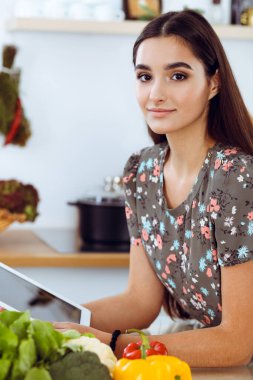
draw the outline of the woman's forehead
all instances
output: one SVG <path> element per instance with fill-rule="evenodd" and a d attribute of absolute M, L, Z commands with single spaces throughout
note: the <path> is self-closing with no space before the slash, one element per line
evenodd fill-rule
<path fill-rule="evenodd" d="M 143 41 L 139 46 L 136 57 L 136 65 L 139 64 L 151 65 L 154 64 L 166 65 L 174 61 L 190 61 L 194 62 L 198 61 L 200 64 L 200 60 L 193 54 L 192 50 L 187 42 L 180 37 L 173 35 L 169 36 L 161 37 L 155 37 L 149 38 Z"/>

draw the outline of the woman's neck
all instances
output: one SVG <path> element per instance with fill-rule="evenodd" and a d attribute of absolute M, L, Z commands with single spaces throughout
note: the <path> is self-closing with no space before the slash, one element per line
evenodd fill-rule
<path fill-rule="evenodd" d="M 166 169 L 170 169 L 180 177 L 186 177 L 190 175 L 194 175 L 200 168 L 206 156 L 207 152 L 211 147 L 215 145 L 216 141 L 207 135 L 201 134 L 200 133 L 196 134 L 194 133 L 189 136 L 180 136 L 178 133 L 173 135 L 167 135 L 167 138 L 170 149 L 169 150 L 165 165 Z"/>

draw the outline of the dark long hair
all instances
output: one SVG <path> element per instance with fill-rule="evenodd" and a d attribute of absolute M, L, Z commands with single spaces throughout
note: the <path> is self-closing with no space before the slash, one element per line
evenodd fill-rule
<path fill-rule="evenodd" d="M 213 76 L 218 68 L 220 79 L 220 86 L 219 93 L 210 100 L 207 124 L 208 133 L 215 141 L 234 146 L 240 147 L 246 153 L 253 154 L 253 129 L 252 122 L 237 85 L 227 58 L 221 43 L 214 30 L 204 17 L 192 10 L 186 10 L 184 11 L 164 13 L 147 24 L 135 42 L 133 49 L 133 61 L 135 65 L 137 52 L 140 45 L 145 39 L 156 37 L 177 36 L 183 39 L 191 49 L 194 55 L 203 63 L 206 75 L 209 77 Z M 166 136 L 162 134 L 161 135 L 154 133 L 148 126 L 148 131 L 155 144 L 166 141 Z"/>
<path fill-rule="evenodd" d="M 218 142 L 239 147 L 246 153 L 253 154 L 253 128 L 251 120 L 237 85 L 227 58 L 221 43 L 218 37 L 213 29 L 206 19 L 196 12 L 189 10 L 179 12 L 169 12 L 161 15 L 148 23 L 135 42 L 133 50 L 133 62 L 135 65 L 137 52 L 140 45 L 145 39 L 156 37 L 176 36 L 182 38 L 190 48 L 195 56 L 203 63 L 206 74 L 210 79 L 218 69 L 220 78 L 220 86 L 219 93 L 210 100 L 207 121 L 208 135 Z M 168 313 L 171 317 L 188 318 L 189 316 L 172 296 L 165 290 L 164 306 Z M 166 135 L 154 133 L 148 126 L 148 131 L 155 144 L 166 141 Z"/>

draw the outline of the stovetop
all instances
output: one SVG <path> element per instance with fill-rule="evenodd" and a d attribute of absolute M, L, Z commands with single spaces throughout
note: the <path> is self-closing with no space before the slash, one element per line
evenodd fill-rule
<path fill-rule="evenodd" d="M 80 238 L 77 230 L 64 228 L 41 228 L 33 231 L 39 238 L 49 246 L 58 252 L 63 253 L 74 253 L 78 252 L 82 253 L 89 252 L 107 252 L 124 253 L 129 252 L 129 244 L 119 244 L 115 243 L 111 244 L 93 243 L 83 243 Z"/>

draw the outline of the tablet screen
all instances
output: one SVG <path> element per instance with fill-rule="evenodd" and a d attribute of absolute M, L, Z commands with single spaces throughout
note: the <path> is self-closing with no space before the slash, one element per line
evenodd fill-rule
<path fill-rule="evenodd" d="M 20 311 L 24 311 L 29 310 L 32 317 L 46 321 L 68 321 L 78 323 L 80 323 L 82 310 L 75 306 L 49 292 L 13 273 L 0 266 L 0 301 L 7 304 Z"/>

